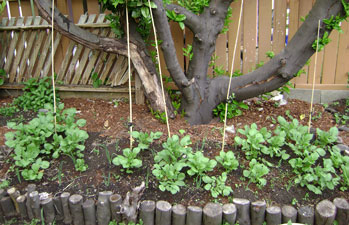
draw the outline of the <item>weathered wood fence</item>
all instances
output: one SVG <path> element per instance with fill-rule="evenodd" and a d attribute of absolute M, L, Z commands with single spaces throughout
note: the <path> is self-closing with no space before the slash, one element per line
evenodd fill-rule
<path fill-rule="evenodd" d="M 240 1 L 234 1 L 231 6 L 233 11 L 232 21 L 226 34 L 222 34 L 218 37 L 215 54 L 216 58 L 216 66 L 228 73 L 231 69 L 231 63 L 234 39 L 238 36 L 241 50 L 237 55 L 234 70 L 239 70 L 245 73 L 252 70 L 260 61 L 267 62 L 266 51 L 280 52 L 295 33 L 302 23 L 302 19 L 306 16 L 316 0 L 249 0 L 244 3 L 241 33 L 236 34 L 238 17 L 240 8 Z M 349 55 L 349 22 L 343 22 L 342 27 L 344 33 L 332 32 L 330 36 L 331 41 L 319 55 L 316 71 L 316 89 L 328 89 L 347 90 L 349 66 L 347 62 Z M 55 62 L 56 68 L 66 68 L 67 79 L 73 79 L 71 84 L 91 84 L 88 78 L 91 67 L 86 70 L 86 75 L 83 69 L 72 71 L 72 66 L 64 67 L 67 52 L 75 49 L 75 63 L 83 61 L 87 54 L 82 46 L 71 47 L 69 39 L 55 35 L 62 40 L 57 43 L 57 49 L 55 53 Z M 91 19 L 92 14 L 100 14 L 100 6 L 97 0 L 63 0 L 57 1 L 57 6 L 62 13 L 66 14 L 77 23 L 85 24 L 98 23 Z M 183 56 L 183 48 L 192 42 L 192 33 L 187 29 L 182 31 L 176 23 L 171 24 L 176 48 L 177 56 L 184 71 L 188 65 L 188 58 Z M 10 0 L 10 9 L 1 15 L 7 19 L 9 11 L 12 17 L 37 15 L 37 9 L 30 4 L 33 0 L 20 0 L 20 6 L 18 0 Z M 311 88 L 315 66 L 315 57 L 313 56 L 309 64 L 304 67 L 305 73 L 293 80 L 297 88 Z M 19 22 L 26 24 L 27 19 L 21 22 L 22 18 L 15 19 L 11 18 L 7 25 L 13 20 L 13 28 Z M 113 85 L 122 80 L 113 76 L 113 81 L 107 80 Z M 20 30 L 16 27 L 19 38 L 27 30 Z M 85 14 L 86 19 L 83 23 L 78 15 Z M 62 77 L 63 70 L 57 72 L 60 79 L 66 82 Z M 105 28 L 99 28 L 94 32 L 101 33 Z M 162 65 L 164 73 L 168 74 L 166 66 Z M 116 72 L 112 68 L 104 74 Z M 40 33 L 50 34 L 44 28 Z M 214 71 L 211 67 L 209 74 L 214 75 Z M 47 70 L 48 66 L 44 65 L 43 72 Z M 17 50 L 15 60 L 20 49 Z M 114 56 L 115 60 L 120 57 Z M 13 67 L 12 72 L 17 70 Z M 118 65 L 122 64 L 120 60 Z"/>
<path fill-rule="evenodd" d="M 223 205 L 218 203 L 207 203 L 203 208 L 198 206 L 184 206 L 180 204 L 174 205 L 162 200 L 155 201 L 151 200 L 143 200 L 140 204 L 139 208 L 138 219 L 143 221 L 143 225 L 217 225 L 226 224 L 233 225 L 237 223 L 241 225 L 260 225 L 265 222 L 269 225 L 287 224 L 288 222 L 315 225 L 334 224 L 335 219 L 341 225 L 345 225 L 349 224 L 349 204 L 347 200 L 342 198 L 335 198 L 332 202 L 328 200 L 322 200 L 315 207 L 311 206 L 301 206 L 297 209 L 290 205 L 267 205 L 265 201 L 259 201 L 251 202 L 246 199 L 234 198 L 232 203 L 228 203 Z M 122 222 L 124 207 L 122 198 L 119 194 L 115 194 L 111 191 L 107 191 L 99 192 L 97 200 L 90 198 L 86 199 L 82 196 L 77 194 L 72 195 L 68 192 L 61 193 L 54 196 L 47 193 L 37 193 L 35 184 L 29 184 L 26 191 L 22 193 L 14 188 L 11 188 L 6 191 L 0 188 L 0 222 L 4 223 L 4 219 L 15 216 L 20 217 L 22 221 L 36 219 L 43 220 L 48 224 L 63 222 L 64 224 L 85 225 L 108 225 L 110 221 Z"/>

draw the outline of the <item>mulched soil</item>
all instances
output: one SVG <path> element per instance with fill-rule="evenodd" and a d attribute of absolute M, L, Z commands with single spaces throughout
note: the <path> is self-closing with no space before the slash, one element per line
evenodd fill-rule
<path fill-rule="evenodd" d="M 46 170 L 43 179 L 39 182 L 35 182 L 38 186 L 38 190 L 56 194 L 66 191 L 82 195 L 86 198 L 93 197 L 100 191 L 110 190 L 123 196 L 133 187 L 137 186 L 144 180 L 147 186 L 141 199 L 158 200 L 164 200 L 174 203 L 202 206 L 207 202 L 214 201 L 225 203 L 231 201 L 233 197 L 247 198 L 252 201 L 265 199 L 268 204 L 290 204 L 297 199 L 297 204 L 315 204 L 322 199 L 332 199 L 339 196 L 349 199 L 349 193 L 340 191 L 338 187 L 333 191 L 327 190 L 321 195 L 316 195 L 306 189 L 293 184 L 290 166 L 284 162 L 280 168 L 271 168 L 267 177 L 268 183 L 264 188 L 260 189 L 252 183 L 247 187 L 248 181 L 241 179 L 243 168 L 229 174 L 227 184 L 233 188 L 234 192 L 231 197 L 213 199 L 209 193 L 201 188 L 197 188 L 193 179 L 187 176 L 186 185 L 179 193 L 173 195 L 168 192 L 162 192 L 157 188 L 158 182 L 152 174 L 153 154 L 161 149 L 161 142 L 166 140 L 166 135 L 151 145 L 151 150 L 142 152 L 141 157 L 143 161 L 143 167 L 135 170 L 133 174 L 127 174 L 121 171 L 120 167 L 109 164 L 107 153 L 113 158 L 116 154 L 120 154 L 121 150 L 129 146 L 128 124 L 129 106 L 127 102 L 119 102 L 117 106 L 111 102 L 102 100 L 80 99 L 73 98 L 62 100 L 66 108 L 75 107 L 79 112 L 77 117 L 86 119 L 87 123 L 84 128 L 90 135 L 86 142 L 85 159 L 89 167 L 86 172 L 81 173 L 74 170 L 74 166 L 68 157 L 62 157 L 51 162 L 50 169 Z M 241 116 L 228 120 L 228 126 L 234 126 L 235 130 L 254 123 L 260 127 L 274 128 L 273 121 L 280 115 L 286 118 L 293 117 L 299 120 L 305 126 L 308 122 L 308 116 L 310 107 L 308 103 L 298 100 L 289 100 L 287 105 L 277 107 L 273 101 L 260 101 L 256 98 L 248 101 L 249 109 Z M 171 134 L 179 134 L 179 130 L 183 130 L 190 135 L 193 142 L 193 149 L 203 149 L 205 155 L 214 158 L 221 149 L 222 137 L 221 132 L 223 125 L 215 118 L 210 124 L 191 126 L 182 118 L 178 115 L 174 120 L 170 120 Z M 133 105 L 133 118 L 134 130 L 146 132 L 154 131 L 160 131 L 167 135 L 167 127 L 153 117 L 146 105 Z M 314 116 L 322 115 L 312 122 L 312 126 L 324 130 L 329 130 L 332 126 L 336 126 L 333 115 L 325 110 L 322 105 L 316 104 Z M 18 117 L 25 122 L 36 116 L 34 112 L 20 112 L 10 118 L 0 116 L 0 145 L 4 150 L 4 135 L 8 130 L 5 123 Z M 0 165 L 0 178 L 5 178 L 11 180 L 11 185 L 23 190 L 31 182 L 19 181 L 14 173 L 8 171 L 11 160 Z M 243 153 L 233 145 L 235 133 L 227 133 L 225 150 L 233 150 L 240 160 L 240 164 L 248 166 L 248 162 L 244 160 Z M 346 145 L 349 145 L 349 132 L 341 131 L 340 135 Z M 0 99 L 0 105 L 11 102 L 11 98 Z M 217 169 L 209 175 L 219 175 L 223 169 Z M 266 157 L 265 159 L 275 164 L 279 163 L 274 159 Z M 60 166 L 62 170 L 62 178 L 58 179 Z M 336 110 L 345 110 L 342 103 Z M 4 160 L 10 159 L 3 151 Z"/>

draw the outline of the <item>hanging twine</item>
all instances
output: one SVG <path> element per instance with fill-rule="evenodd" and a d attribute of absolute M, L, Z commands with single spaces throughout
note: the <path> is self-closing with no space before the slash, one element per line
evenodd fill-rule
<path fill-rule="evenodd" d="M 53 92 L 54 108 L 54 119 L 55 133 L 56 131 L 57 120 L 56 117 L 56 96 L 55 85 L 54 68 L 54 6 L 54 0 L 52 0 L 52 6 L 51 23 L 51 65 L 52 83 Z"/>
<path fill-rule="evenodd" d="M 130 150 L 132 150 L 132 146 L 133 142 L 132 133 L 133 130 L 132 125 L 133 122 L 132 117 L 133 117 L 132 112 L 132 101 L 131 82 L 131 63 L 130 56 L 131 58 L 130 51 L 130 45 L 129 30 L 129 26 L 128 7 L 128 1 L 126 0 L 126 18 L 127 36 L 127 43 L 128 61 L 128 74 L 129 80 L 128 84 L 129 88 L 129 111 L 130 113 L 129 118 L 129 122 L 130 140 Z"/>
<path fill-rule="evenodd" d="M 162 73 L 160 61 L 160 57 L 158 43 L 157 37 L 155 23 L 154 25 L 154 20 L 151 7 L 150 0 L 148 0 L 148 4 L 151 17 L 153 29 L 155 42 L 156 46 L 157 55 L 157 59 L 159 68 L 160 80 L 162 92 L 163 98 L 164 109 L 165 111 L 166 123 L 168 132 L 168 136 L 171 137 L 169 122 L 168 118 L 166 102 L 165 97 L 164 87 L 161 75 L 162 75 Z"/>
<path fill-rule="evenodd" d="M 311 100 L 309 116 L 308 129 L 308 133 L 310 133 L 311 124 L 312 116 L 313 107 L 314 95 L 315 85 L 316 71 L 317 67 L 318 49 L 319 41 L 320 25 L 321 21 L 319 19 L 318 23 L 317 38 L 316 48 L 315 59 L 315 60 L 313 80 L 312 87 L 312 91 Z"/>
<path fill-rule="evenodd" d="M 239 35 L 240 31 L 241 19 L 242 18 L 243 4 L 244 0 L 241 0 L 241 2 L 240 13 L 238 22 L 237 33 L 235 42 L 234 46 L 233 55 L 231 66 L 231 71 L 229 81 L 227 94 L 225 108 L 224 124 L 223 131 L 222 150 L 223 152 L 224 150 L 225 142 L 225 138 L 227 122 L 227 118 L 228 102 L 230 94 L 231 83 L 234 69 L 234 65 L 236 52 L 238 40 Z"/>

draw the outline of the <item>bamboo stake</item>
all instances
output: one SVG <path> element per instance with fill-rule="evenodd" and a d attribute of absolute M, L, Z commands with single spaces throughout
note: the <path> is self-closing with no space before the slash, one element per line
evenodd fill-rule
<path fill-rule="evenodd" d="M 318 23 L 317 38 L 316 48 L 315 57 L 315 59 L 314 72 L 312 86 L 312 91 L 311 100 L 309 116 L 308 129 L 308 133 L 310 133 L 311 123 L 312 118 L 313 104 L 314 98 L 315 80 L 317 67 L 318 49 L 319 41 L 320 23 L 321 22 L 319 19 Z"/>
<path fill-rule="evenodd" d="M 244 0 L 241 0 L 240 14 L 239 17 L 237 32 L 236 40 L 235 41 L 233 54 L 231 70 L 228 87 L 227 95 L 226 100 L 228 101 L 230 95 L 230 91 L 232 78 L 235 59 L 236 52 L 238 40 L 238 37 L 240 30 L 241 21 L 243 8 L 243 4 Z M 225 108 L 225 114 L 224 121 L 223 134 L 222 147 L 222 151 L 224 151 L 225 139 L 226 130 L 227 122 L 227 116 L 228 104 L 226 101 Z"/>
<path fill-rule="evenodd" d="M 54 2 L 56 1 L 52 0 L 52 6 L 51 23 L 51 61 L 51 70 L 52 82 L 54 106 L 54 116 L 55 134 L 56 132 L 57 121 L 56 114 L 56 98 L 55 85 L 54 68 Z"/>
<path fill-rule="evenodd" d="M 128 7 L 128 1 L 126 0 L 126 18 L 127 36 L 127 43 L 128 61 L 128 74 L 129 80 L 128 84 L 129 92 L 129 106 L 130 116 L 129 121 L 130 139 L 130 150 L 132 151 L 133 138 L 132 137 L 132 129 L 133 131 L 132 124 L 133 120 L 132 119 L 132 101 L 131 82 L 131 61 L 130 56 L 131 58 L 130 51 L 130 40 L 129 35 L 130 35 L 129 30 L 129 26 Z"/>
<path fill-rule="evenodd" d="M 151 7 L 150 0 L 148 0 L 148 4 L 151 17 L 154 34 L 155 44 L 156 44 L 157 58 L 159 70 L 160 77 L 161 89 L 162 89 L 163 101 L 165 111 L 166 123 L 168 132 L 168 136 L 171 137 L 170 129 L 168 119 L 167 108 L 166 104 L 165 97 L 164 87 L 162 79 L 162 72 L 161 68 L 160 57 L 158 43 L 157 34 L 152 11 Z"/>

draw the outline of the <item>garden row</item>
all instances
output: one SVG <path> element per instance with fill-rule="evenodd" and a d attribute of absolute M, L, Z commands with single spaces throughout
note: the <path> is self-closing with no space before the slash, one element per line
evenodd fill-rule
<path fill-rule="evenodd" d="M 315 208 L 311 206 L 302 206 L 298 210 L 292 206 L 286 205 L 280 207 L 276 205 L 268 206 L 265 201 L 259 201 L 251 202 L 246 199 L 234 198 L 232 203 L 222 205 L 218 203 L 207 203 L 203 208 L 196 206 L 190 206 L 186 207 L 180 204 L 172 206 L 170 203 L 161 200 L 156 202 L 151 200 L 145 200 L 139 203 L 144 184 L 135 188 L 127 194 L 125 200 L 118 194 L 114 194 L 110 191 L 99 192 L 97 201 L 91 198 L 84 201 L 83 196 L 64 192 L 59 195 L 52 196 L 46 193 L 37 193 L 35 184 L 29 184 L 25 194 L 21 196 L 19 191 L 14 188 L 6 190 L 0 189 L 0 222 L 4 223 L 5 219 L 16 217 L 20 217 L 22 222 L 29 219 L 33 225 L 42 220 L 48 224 L 63 222 L 64 224 L 87 225 L 107 225 L 126 224 L 120 221 L 128 221 L 128 224 L 134 224 L 138 220 L 139 224 L 152 225 L 185 225 L 219 225 L 224 224 L 255 225 L 259 224 L 276 225 L 283 223 L 296 223 L 322 225 L 332 224 L 345 225 L 349 224 L 349 203 L 344 198 L 335 198 L 332 202 L 328 200 L 324 200 L 318 203 Z"/>

